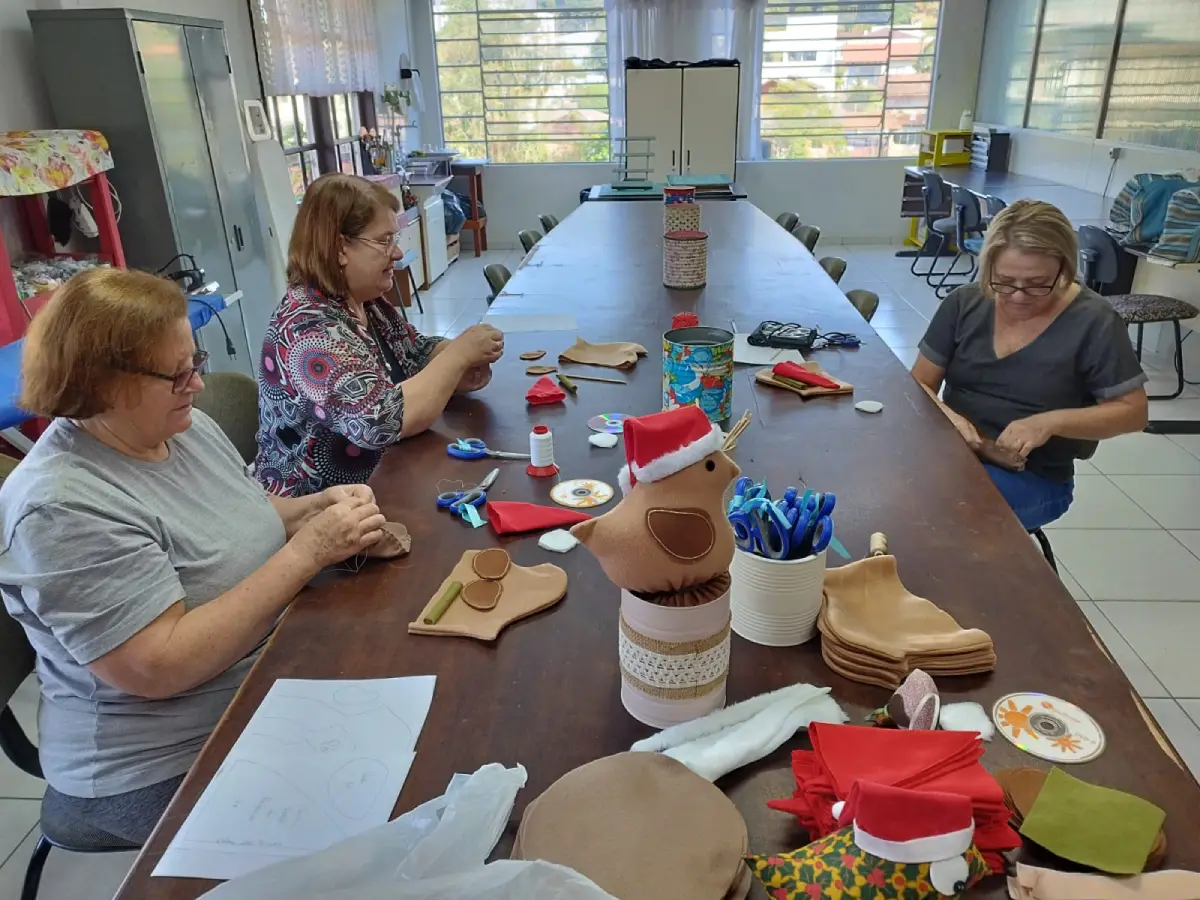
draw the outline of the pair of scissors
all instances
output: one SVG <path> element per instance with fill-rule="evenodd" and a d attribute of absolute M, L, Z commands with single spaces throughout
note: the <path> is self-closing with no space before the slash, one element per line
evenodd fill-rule
<path fill-rule="evenodd" d="M 742 476 L 735 481 L 734 488 L 734 493 L 726 513 L 732 513 L 742 508 L 746 502 L 760 498 L 771 499 L 765 482 L 755 485 L 750 477 Z"/>
<path fill-rule="evenodd" d="M 763 496 L 745 501 L 740 508 L 728 514 L 728 519 L 734 531 L 736 545 L 742 550 L 758 554 L 769 559 L 780 560 L 789 558 L 792 548 L 792 536 L 795 522 L 784 508 Z"/>
<path fill-rule="evenodd" d="M 447 445 L 447 453 L 455 458 L 472 460 L 486 458 L 515 459 L 530 459 L 530 454 L 495 451 L 488 448 L 483 440 L 476 438 L 460 438 Z"/>
<path fill-rule="evenodd" d="M 487 490 L 495 481 L 499 474 L 499 469 L 493 469 L 477 486 L 463 490 L 442 492 L 434 499 L 438 508 L 448 510 L 476 527 L 483 522 L 477 511 L 487 502 Z"/>
<path fill-rule="evenodd" d="M 836 504 L 836 495 L 829 493 L 806 491 L 794 508 L 797 512 L 793 533 L 793 548 L 795 552 L 795 558 L 804 558 L 821 552 L 827 548 L 833 539 L 833 521 L 831 515 Z"/>

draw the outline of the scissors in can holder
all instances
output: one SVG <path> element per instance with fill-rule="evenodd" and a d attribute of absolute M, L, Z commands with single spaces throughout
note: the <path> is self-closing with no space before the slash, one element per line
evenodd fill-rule
<path fill-rule="evenodd" d="M 735 541 L 740 549 L 757 554 L 769 559 L 780 560 L 789 558 L 792 548 L 792 536 L 795 523 L 782 507 L 763 497 L 745 501 L 740 508 L 728 514 L 728 519 L 734 529 Z"/>

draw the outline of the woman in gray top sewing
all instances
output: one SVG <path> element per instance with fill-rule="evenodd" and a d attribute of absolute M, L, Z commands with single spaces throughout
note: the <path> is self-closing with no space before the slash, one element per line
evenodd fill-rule
<path fill-rule="evenodd" d="M 34 649 L 40 687 L 39 752 L 56 818 L 81 823 L 135 845 L 144 842 L 255 659 L 260 646 L 287 605 L 317 571 L 376 545 L 383 521 L 366 486 L 339 487 L 302 499 L 271 498 L 246 472 L 239 454 L 214 422 L 192 406 L 206 354 L 195 350 L 185 300 L 174 284 L 146 273 L 101 268 L 73 277 L 34 320 L 24 343 L 22 406 L 55 421 L 0 489 L 0 591 L 9 614 L 19 621 Z"/>
<path fill-rule="evenodd" d="M 1099 440 L 1144 429 L 1147 419 L 1146 377 L 1136 357 L 1121 319 L 1105 299 L 1076 283 L 1078 252 L 1075 231 L 1059 209 L 1041 201 L 1019 200 L 998 214 L 989 226 L 980 256 L 980 282 L 955 289 L 937 310 L 922 341 L 912 374 L 934 397 L 945 382 L 943 410 L 970 447 L 984 458 L 986 470 L 1027 531 L 1038 529 L 1065 514 L 1073 498 L 1073 460 L 1090 456 Z"/>

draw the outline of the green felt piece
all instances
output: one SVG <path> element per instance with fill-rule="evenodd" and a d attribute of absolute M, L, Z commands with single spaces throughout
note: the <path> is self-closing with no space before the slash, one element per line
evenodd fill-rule
<path fill-rule="evenodd" d="M 672 186 L 711 186 L 732 184 L 733 180 L 730 176 L 723 174 L 684 175 L 678 174 L 668 175 L 667 183 Z"/>
<path fill-rule="evenodd" d="M 1129 875 L 1141 873 L 1165 818 L 1164 811 L 1146 800 L 1124 792 L 1089 784 L 1055 767 L 1050 773 L 1020 829 L 1021 834 L 1053 853 L 1066 859 L 1110 874 Z"/>

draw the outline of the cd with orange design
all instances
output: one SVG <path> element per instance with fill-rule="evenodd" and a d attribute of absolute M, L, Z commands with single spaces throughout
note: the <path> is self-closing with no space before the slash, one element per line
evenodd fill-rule
<path fill-rule="evenodd" d="M 576 479 L 556 484 L 552 489 L 550 495 L 552 500 L 561 505 L 572 508 L 590 508 L 602 505 L 612 499 L 614 492 L 612 487 L 604 482 L 588 479 Z"/>
<path fill-rule="evenodd" d="M 1083 763 L 1098 757 L 1105 749 L 1105 735 L 1098 723 L 1087 713 L 1072 703 L 1049 695 L 1038 693 L 1013 693 L 1000 698 L 993 708 L 992 717 L 997 729 L 1007 740 L 1031 755 L 1058 763 Z"/>

